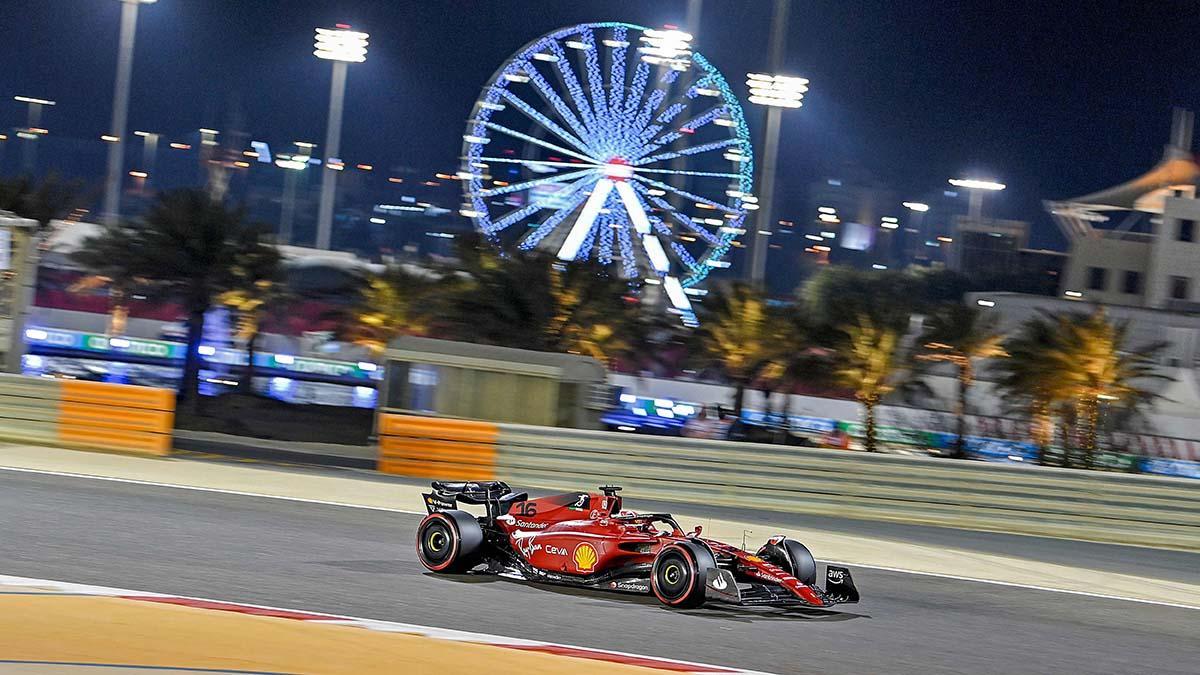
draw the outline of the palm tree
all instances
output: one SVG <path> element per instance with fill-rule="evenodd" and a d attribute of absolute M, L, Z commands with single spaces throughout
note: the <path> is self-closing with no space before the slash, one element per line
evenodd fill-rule
<path fill-rule="evenodd" d="M 743 409 L 745 389 L 774 364 L 777 371 L 782 360 L 794 351 L 787 337 L 789 326 L 782 316 L 768 307 L 765 295 L 754 286 L 742 283 L 733 283 L 724 291 L 713 298 L 709 315 L 703 320 L 699 335 L 702 350 L 708 358 L 719 366 L 735 387 L 733 406 L 735 419 L 740 418 Z"/>
<path fill-rule="evenodd" d="M 1092 468 L 1097 447 L 1097 433 L 1102 402 L 1133 406 L 1156 397 L 1154 393 L 1138 385 L 1152 379 L 1171 379 L 1158 371 L 1156 356 L 1166 344 L 1161 343 L 1142 346 L 1131 351 L 1126 350 L 1128 323 L 1110 321 L 1101 307 L 1089 314 L 1065 313 L 1054 316 L 1056 332 L 1055 348 L 1047 352 L 1051 366 L 1074 389 L 1086 466 Z"/>
<path fill-rule="evenodd" d="M 241 211 L 212 200 L 203 191 L 186 189 L 161 194 L 143 218 L 106 227 L 100 234 L 84 241 L 74 259 L 98 275 L 118 269 L 121 278 L 141 278 L 156 284 L 182 304 L 187 316 L 187 349 L 179 393 L 195 408 L 200 364 L 198 349 L 203 335 L 205 314 L 221 294 L 237 286 L 234 269 L 240 257 L 259 254 L 258 248 L 265 246 L 257 229 L 244 221 Z M 95 251 L 123 251 L 119 258 L 106 261 L 101 268 L 97 262 Z"/>
<path fill-rule="evenodd" d="M 1008 343 L 1010 359 L 1001 365 L 1000 387 L 1005 391 L 1021 395 L 1034 404 L 1035 431 L 1046 425 L 1053 407 L 1070 404 L 1061 417 L 1075 420 L 1086 466 L 1091 467 L 1095 458 L 1101 404 L 1110 404 L 1133 408 L 1155 398 L 1156 394 L 1140 385 L 1150 380 L 1171 378 L 1157 371 L 1156 357 L 1163 347 L 1162 343 L 1147 345 L 1131 350 L 1126 347 L 1128 323 L 1110 321 L 1101 307 L 1089 314 L 1077 313 L 1044 314 L 1028 321 L 1018 335 Z M 1040 444 L 1048 444 L 1049 432 L 1037 431 L 1035 436 Z M 1064 443 L 1064 454 L 1070 454 Z"/>
<path fill-rule="evenodd" d="M 461 257 L 463 269 L 457 274 L 446 274 L 439 292 L 442 310 L 438 322 L 441 332 L 456 339 L 518 348 L 589 355 L 607 364 L 630 350 L 640 325 L 635 304 L 626 300 L 628 289 L 624 281 L 607 273 L 602 266 L 592 263 L 565 265 L 552 256 L 535 252 L 498 255 L 488 247 L 471 248 Z"/>
<path fill-rule="evenodd" d="M 81 201 L 81 185 L 75 181 L 66 181 L 56 175 L 52 174 L 37 182 L 27 176 L 9 179 L 0 179 L 0 211 L 8 211 L 18 216 L 35 220 L 44 229 L 52 220 L 66 217 L 74 206 Z"/>
<path fill-rule="evenodd" d="M 266 313 L 279 307 L 292 297 L 282 276 L 281 256 L 276 248 L 268 246 L 251 246 L 237 252 L 232 269 L 232 288 L 221 293 L 217 298 L 218 303 L 231 309 L 236 317 L 236 337 L 246 345 L 247 366 L 237 388 L 244 393 L 252 393 L 255 365 L 256 345 L 259 337 L 262 320 Z M 248 228 L 242 236 L 258 237 L 258 231 Z"/>
<path fill-rule="evenodd" d="M 1056 332 L 1051 322 L 1040 316 L 1035 316 L 1024 322 L 1020 329 L 1003 342 L 1003 348 L 1009 357 L 991 364 L 997 377 L 996 388 L 1002 399 L 1012 408 L 1024 411 L 1030 417 L 1032 438 L 1038 447 L 1039 463 L 1044 463 L 1054 435 L 1053 413 L 1057 407 L 1072 399 L 1073 393 L 1068 382 L 1052 369 L 1050 354 L 1054 347 Z M 1067 444 L 1063 443 L 1063 452 L 1067 453 Z"/>
<path fill-rule="evenodd" d="M 1002 345 L 1003 336 L 994 330 L 994 322 L 979 309 L 956 303 L 945 307 L 931 316 L 926 329 L 920 339 L 922 350 L 916 358 L 920 360 L 952 364 L 957 371 L 958 389 L 955 408 L 957 430 L 953 457 L 962 458 L 966 453 L 966 417 L 968 406 L 968 391 L 976 379 L 975 362 L 983 359 L 1007 357 Z"/>
<path fill-rule="evenodd" d="M 843 385 L 853 390 L 856 398 L 864 407 L 865 415 L 866 439 L 865 445 L 868 452 L 876 452 L 876 426 L 875 409 L 882 399 L 895 388 L 900 368 L 899 344 L 900 334 L 895 328 L 885 325 L 881 325 L 864 315 L 860 315 L 856 323 L 841 327 L 844 338 L 838 348 L 835 376 Z"/>
<path fill-rule="evenodd" d="M 427 278 L 413 274 L 398 266 L 389 266 L 381 272 L 371 275 L 361 289 L 358 301 L 345 313 L 338 331 L 341 339 L 366 348 L 375 357 L 381 355 L 391 341 L 403 335 L 421 335 L 427 333 L 430 310 L 427 303 L 433 283 Z"/>

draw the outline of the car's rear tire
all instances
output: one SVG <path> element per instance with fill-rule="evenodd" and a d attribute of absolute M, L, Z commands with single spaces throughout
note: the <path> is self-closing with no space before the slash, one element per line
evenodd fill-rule
<path fill-rule="evenodd" d="M 757 555 L 782 568 L 802 583 L 809 586 L 815 585 L 817 576 L 817 567 L 816 562 L 810 551 L 798 541 L 786 538 L 780 538 L 775 543 L 769 542 L 760 549 Z"/>
<path fill-rule="evenodd" d="M 432 513 L 422 521 L 417 530 L 417 551 L 420 562 L 431 571 L 441 573 L 460 573 L 468 571 L 478 563 L 478 555 L 484 539 L 482 529 L 473 515 L 462 511 L 445 511 Z"/>
<path fill-rule="evenodd" d="M 707 548 L 694 542 L 679 542 L 667 546 L 660 550 L 654 562 L 651 573 L 651 590 L 663 605 L 674 608 L 696 608 L 704 603 L 706 591 L 705 582 L 708 570 L 716 567 L 715 560 Z"/>

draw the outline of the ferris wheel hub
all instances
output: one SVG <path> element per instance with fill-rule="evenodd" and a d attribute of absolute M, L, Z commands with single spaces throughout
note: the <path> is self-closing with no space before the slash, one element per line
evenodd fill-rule
<path fill-rule="evenodd" d="M 618 156 L 607 161 L 604 166 L 604 174 L 606 178 L 616 181 L 622 181 L 633 177 L 634 168 L 626 160 Z"/>

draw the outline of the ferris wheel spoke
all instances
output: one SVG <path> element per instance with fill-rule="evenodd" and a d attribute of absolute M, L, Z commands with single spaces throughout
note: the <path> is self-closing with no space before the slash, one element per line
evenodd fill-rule
<path fill-rule="evenodd" d="M 547 148 L 563 154 L 581 159 L 590 164 L 596 164 L 595 160 L 588 156 L 561 146 L 546 141 L 489 121 L 482 121 L 482 124 L 487 128 L 504 133 L 515 138 Z"/>
<path fill-rule="evenodd" d="M 508 90 L 504 90 L 503 95 L 512 105 L 531 119 L 580 151 L 592 154 L 592 149 L 584 142 L 535 109 L 527 103 Z"/>
<path fill-rule="evenodd" d="M 604 83 L 599 60 L 599 51 L 594 32 L 589 30 L 582 41 L 591 47 L 584 52 L 585 73 L 591 95 L 591 107 L 596 117 L 597 124 L 604 133 L 605 137 L 611 137 L 611 118 L 604 90 Z"/>
<path fill-rule="evenodd" d="M 620 227 L 616 229 L 618 244 L 622 262 L 622 272 L 626 278 L 635 278 L 638 274 L 638 263 L 629 227 Z"/>
<path fill-rule="evenodd" d="M 653 173 L 699 177 L 716 177 L 733 179 L 737 179 L 741 178 L 741 174 L 721 172 L 711 172 L 684 170 L 662 169 L 658 169 L 642 167 L 636 167 L 632 170 L 636 172 Z"/>
<path fill-rule="evenodd" d="M 633 166 L 637 167 L 678 157 L 694 155 L 721 149 L 740 144 L 741 140 L 734 138 L 724 140 L 686 148 L 681 150 L 662 153 L 646 158 L 645 157 L 638 159 L 631 163 Z"/>
<path fill-rule="evenodd" d="M 650 118 L 658 108 L 667 95 L 667 91 L 660 88 L 655 88 L 649 93 L 635 119 L 633 125 L 634 129 L 644 131 L 650 123 Z"/>
<path fill-rule="evenodd" d="M 567 181 L 590 175 L 595 175 L 595 169 L 587 168 L 581 170 L 552 176 L 548 176 L 528 181 L 479 191 L 479 196 L 488 197 L 527 190 L 537 186 Z"/>
<path fill-rule="evenodd" d="M 485 234 L 494 234 L 501 231 L 535 213 L 541 208 L 539 204 L 535 203 L 530 203 L 520 208 L 510 212 L 501 218 L 482 228 Z"/>
<path fill-rule="evenodd" d="M 573 162 L 546 160 L 537 160 L 517 158 L 486 157 L 482 156 L 477 158 L 477 161 L 488 163 L 507 163 L 538 166 L 567 167 L 577 167 L 585 166 L 577 162 Z M 598 164 L 593 166 L 599 166 Z"/>
<path fill-rule="evenodd" d="M 575 133 L 579 138 L 587 140 L 589 147 L 596 138 L 586 127 L 545 77 L 535 67 L 528 67 L 526 71 L 539 94 L 555 111 L 558 115 Z"/>
<path fill-rule="evenodd" d="M 683 123 L 675 130 L 659 137 L 647 144 L 646 149 L 646 154 L 674 142 L 686 134 L 691 134 L 718 119 L 727 111 L 724 105 L 715 106 Z"/>
<path fill-rule="evenodd" d="M 671 192 L 677 195 L 693 201 L 698 204 L 703 204 L 715 210 L 719 210 L 729 214 L 738 215 L 739 211 L 728 206 L 710 199 L 664 183 L 635 174 L 634 173 L 633 178 L 653 186 L 657 188 Z"/>
<path fill-rule="evenodd" d="M 568 261 L 576 259 L 586 236 L 594 224 L 597 216 L 614 188 L 614 182 L 604 177 L 596 183 L 583 208 L 565 239 L 557 255 L 559 259 Z"/>
<path fill-rule="evenodd" d="M 620 110 L 624 107 L 624 98 L 626 94 L 626 66 L 627 32 L 624 27 L 617 27 L 613 30 L 612 38 L 616 43 L 612 48 L 608 78 L 608 87 L 609 95 L 608 100 L 610 116 L 616 121 L 621 122 Z"/>
<path fill-rule="evenodd" d="M 666 211 L 676 220 L 695 233 L 708 244 L 715 245 L 721 243 L 721 238 L 712 233 L 701 224 L 697 223 L 691 218 L 675 209 L 669 202 L 655 195 L 651 195 L 644 186 L 635 182 L 634 187 L 645 196 L 649 202 Z"/>
<path fill-rule="evenodd" d="M 589 185 L 596 182 L 597 178 L 593 176 L 577 182 L 569 187 L 573 192 L 566 205 L 557 210 L 524 238 L 518 246 L 523 250 L 530 250 L 534 248 L 550 233 L 561 224 L 563 220 L 576 210 L 588 197 L 586 189 Z"/>
<path fill-rule="evenodd" d="M 558 59 L 555 63 L 557 71 L 570 98 L 583 121 L 584 126 L 589 130 L 591 136 L 597 140 L 601 139 L 601 129 L 597 122 L 591 105 L 576 74 L 570 64 L 570 60 L 560 44 L 556 42 L 551 42 L 551 47 Z"/>

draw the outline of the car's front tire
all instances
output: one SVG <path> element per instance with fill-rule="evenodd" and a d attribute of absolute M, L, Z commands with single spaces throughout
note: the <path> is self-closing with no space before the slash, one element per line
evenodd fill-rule
<path fill-rule="evenodd" d="M 669 545 L 660 550 L 654 561 L 651 573 L 651 589 L 660 602 L 669 607 L 676 608 L 693 608 L 701 606 L 704 602 L 706 591 L 705 582 L 708 570 L 716 567 L 715 561 L 706 547 L 692 542 L 682 542 Z"/>
<path fill-rule="evenodd" d="M 420 523 L 417 532 L 417 551 L 420 562 L 430 571 L 442 573 L 460 573 L 468 571 L 477 564 L 479 550 L 483 542 L 483 532 L 477 520 L 471 514 L 461 511 L 446 511 L 432 513 Z"/>
<path fill-rule="evenodd" d="M 757 555 L 782 568 L 805 585 L 814 586 L 816 582 L 817 572 L 816 562 L 809 549 L 796 540 L 781 537 L 777 539 L 773 538 L 758 551 Z"/>

